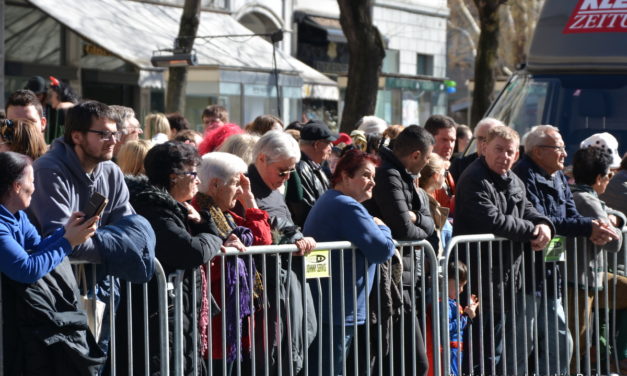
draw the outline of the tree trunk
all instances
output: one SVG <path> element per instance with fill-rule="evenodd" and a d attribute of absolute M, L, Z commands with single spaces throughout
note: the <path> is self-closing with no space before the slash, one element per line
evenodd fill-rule
<path fill-rule="evenodd" d="M 378 29 L 372 23 L 372 10 L 373 4 L 372 0 L 338 0 L 340 11 L 340 22 L 348 43 L 349 52 L 348 81 L 344 100 L 345 104 L 342 114 L 342 118 L 340 130 L 347 133 L 354 129 L 356 123 L 362 116 L 375 114 L 379 76 L 385 52 L 381 36 Z"/>
<path fill-rule="evenodd" d="M 181 18 L 178 36 L 178 44 L 177 48 L 180 48 L 182 53 L 189 53 L 192 51 L 200 20 L 201 0 L 185 0 L 183 11 Z M 187 67 L 170 67 L 168 79 L 166 101 L 166 112 L 178 112 L 183 113 L 185 109 L 185 98 L 187 74 Z"/>
<path fill-rule="evenodd" d="M 471 123 L 473 127 L 478 121 L 482 119 L 490 104 L 495 84 L 495 78 L 498 59 L 499 35 L 499 7 L 505 1 L 501 0 L 474 0 L 478 10 L 481 29 L 475 61 L 475 83 L 472 97 L 473 97 L 471 112 Z"/>

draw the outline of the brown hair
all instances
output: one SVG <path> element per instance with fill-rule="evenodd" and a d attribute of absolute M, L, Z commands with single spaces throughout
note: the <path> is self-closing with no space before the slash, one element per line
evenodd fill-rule
<path fill-rule="evenodd" d="M 4 124 L 2 138 L 4 138 L 10 146 L 11 151 L 29 156 L 33 160 L 35 160 L 43 155 L 47 150 L 47 146 L 41 130 L 36 123 L 27 119 L 17 119 L 13 120 L 4 120 Z"/>
<path fill-rule="evenodd" d="M 205 108 L 202 114 L 201 119 L 206 117 L 211 118 L 216 118 L 225 123 L 229 123 L 229 114 L 227 110 L 224 106 L 218 105 L 210 105 Z"/>
<path fill-rule="evenodd" d="M 262 115 L 257 117 L 250 123 L 245 126 L 245 130 L 249 133 L 254 133 L 259 135 L 263 135 L 268 132 L 274 129 L 274 124 L 277 123 L 283 128 L 284 124 L 279 118 L 273 115 Z"/>

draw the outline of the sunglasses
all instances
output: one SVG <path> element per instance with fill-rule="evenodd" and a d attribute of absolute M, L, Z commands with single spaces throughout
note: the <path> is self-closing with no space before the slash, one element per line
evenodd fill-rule
<path fill-rule="evenodd" d="M 185 175 L 190 176 L 197 179 L 198 173 L 197 171 L 183 171 L 185 172 L 180 172 L 176 174 L 179 175 Z"/>
<path fill-rule="evenodd" d="M 297 170 L 293 169 L 289 169 L 291 170 L 282 171 L 278 173 L 278 176 L 282 178 L 291 174 L 292 173 L 293 173 Z"/>
<path fill-rule="evenodd" d="M 11 120 L 5 119 L 0 121 L 0 137 L 6 141 L 2 144 L 8 144 L 12 143 L 16 124 Z"/>

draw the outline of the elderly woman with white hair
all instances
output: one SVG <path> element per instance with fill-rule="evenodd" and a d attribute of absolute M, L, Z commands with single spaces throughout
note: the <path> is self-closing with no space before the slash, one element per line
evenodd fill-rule
<path fill-rule="evenodd" d="M 204 155 L 198 169 L 198 176 L 200 180 L 199 189 L 192 203 L 206 223 L 210 233 L 221 238 L 224 245 L 234 247 L 241 251 L 252 245 L 268 245 L 272 241 L 267 212 L 258 208 L 250 188 L 250 183 L 245 174 L 247 167 L 244 161 L 236 155 L 220 152 L 214 152 Z M 221 307 L 221 312 L 212 318 L 213 333 L 208 333 L 208 320 L 201 321 L 200 326 L 201 337 L 212 338 L 212 355 L 208 353 L 208 347 L 200 349 L 205 359 L 210 355 L 213 360 L 213 374 L 222 374 L 225 364 L 227 375 L 231 373 L 237 354 L 237 344 L 242 339 L 236 337 L 237 326 L 243 334 L 242 321 L 252 314 L 250 309 L 254 283 L 257 272 L 252 260 L 235 257 L 227 257 L 224 269 L 221 264 L 224 258 L 217 257 L 211 261 L 210 276 L 213 295 Z M 227 317 L 225 325 L 227 331 L 222 334 L 227 337 L 226 354 L 222 352 L 221 335 L 223 317 Z M 243 207 L 245 213 L 241 216 L 232 211 L 238 203 Z M 221 296 L 221 277 L 225 280 L 225 298 Z M 235 318 L 239 302 L 239 318 Z M 250 348 L 245 342 L 241 348 Z M 239 284 L 239 295 L 236 289 Z"/>

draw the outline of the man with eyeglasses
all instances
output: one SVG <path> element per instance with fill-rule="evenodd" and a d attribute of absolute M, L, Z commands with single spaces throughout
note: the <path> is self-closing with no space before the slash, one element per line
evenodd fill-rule
<path fill-rule="evenodd" d="M 539 125 L 532 128 L 525 136 L 525 154 L 513 169 L 525 184 L 527 198 L 537 211 L 548 217 L 555 226 L 557 234 L 569 237 L 585 236 L 598 245 L 604 245 L 615 237 L 614 232 L 605 224 L 597 220 L 580 215 L 576 208 L 572 194 L 563 171 L 566 154 L 564 143 L 557 127 L 549 125 Z M 543 252 L 526 253 L 525 264 L 529 266 L 535 265 L 535 286 L 531 278 L 527 278 L 526 301 L 528 325 L 534 317 L 533 306 L 536 310 L 536 317 L 542 317 L 547 312 L 548 321 L 538 320 L 538 330 L 539 362 L 541 374 L 567 374 L 572 353 L 572 337 L 567 329 L 560 291 L 563 268 L 562 261 L 546 261 Z M 532 331 L 527 331 L 527 348 L 523 355 L 530 355 L 533 348 Z M 545 370 L 546 358 L 549 362 L 549 370 Z M 546 307 L 542 297 L 546 294 Z M 548 343 L 548 348 L 544 348 L 544 343 Z M 524 336 L 521 330 L 520 336 Z"/>
<path fill-rule="evenodd" d="M 135 115 L 133 108 L 117 105 L 109 106 L 113 112 L 115 122 L 118 131 L 121 132 L 120 137 L 114 148 L 114 159 L 118 153 L 122 145 L 131 140 L 137 140 L 143 131 L 139 122 Z"/>
<path fill-rule="evenodd" d="M 31 210 L 44 235 L 49 234 L 64 224 L 73 212 L 85 210 L 92 193 L 97 192 L 107 198 L 108 202 L 100 216 L 98 229 L 92 238 L 74 248 L 70 258 L 103 265 L 97 269 L 99 278 L 104 278 L 106 273 L 138 283 L 150 278 L 152 258 L 147 259 L 146 254 L 154 254 L 154 232 L 147 222 L 138 216 L 126 217 L 136 213 L 129 202 L 129 193 L 122 173 L 118 166 L 112 162 L 114 147 L 123 134 L 117 130 L 113 112 L 106 104 L 94 101 L 85 101 L 69 109 L 66 116 L 65 131 L 64 136 L 53 141 L 50 151 L 36 161 L 33 166 L 35 178 L 35 192 L 32 197 Z M 131 239 L 136 228 L 142 228 L 144 239 L 133 239 L 135 244 L 128 244 L 118 235 L 110 231 L 121 219 L 127 223 L 124 233 Z M 111 290 L 107 279 L 98 284 L 99 298 L 106 302 Z M 100 338 L 100 346 L 105 350 L 108 342 L 108 321 L 105 317 Z M 148 245 L 147 239 L 153 239 L 152 247 Z"/>
<path fill-rule="evenodd" d="M 330 183 L 322 164 L 330 157 L 333 141 L 337 140 L 337 135 L 331 132 L 326 124 L 316 120 L 312 120 L 305 124 L 300 133 L 299 145 L 301 153 L 301 159 L 296 164 L 295 171 L 288 180 L 285 199 L 295 224 L 302 228 L 309 212 L 319 197 L 329 189 Z"/>

